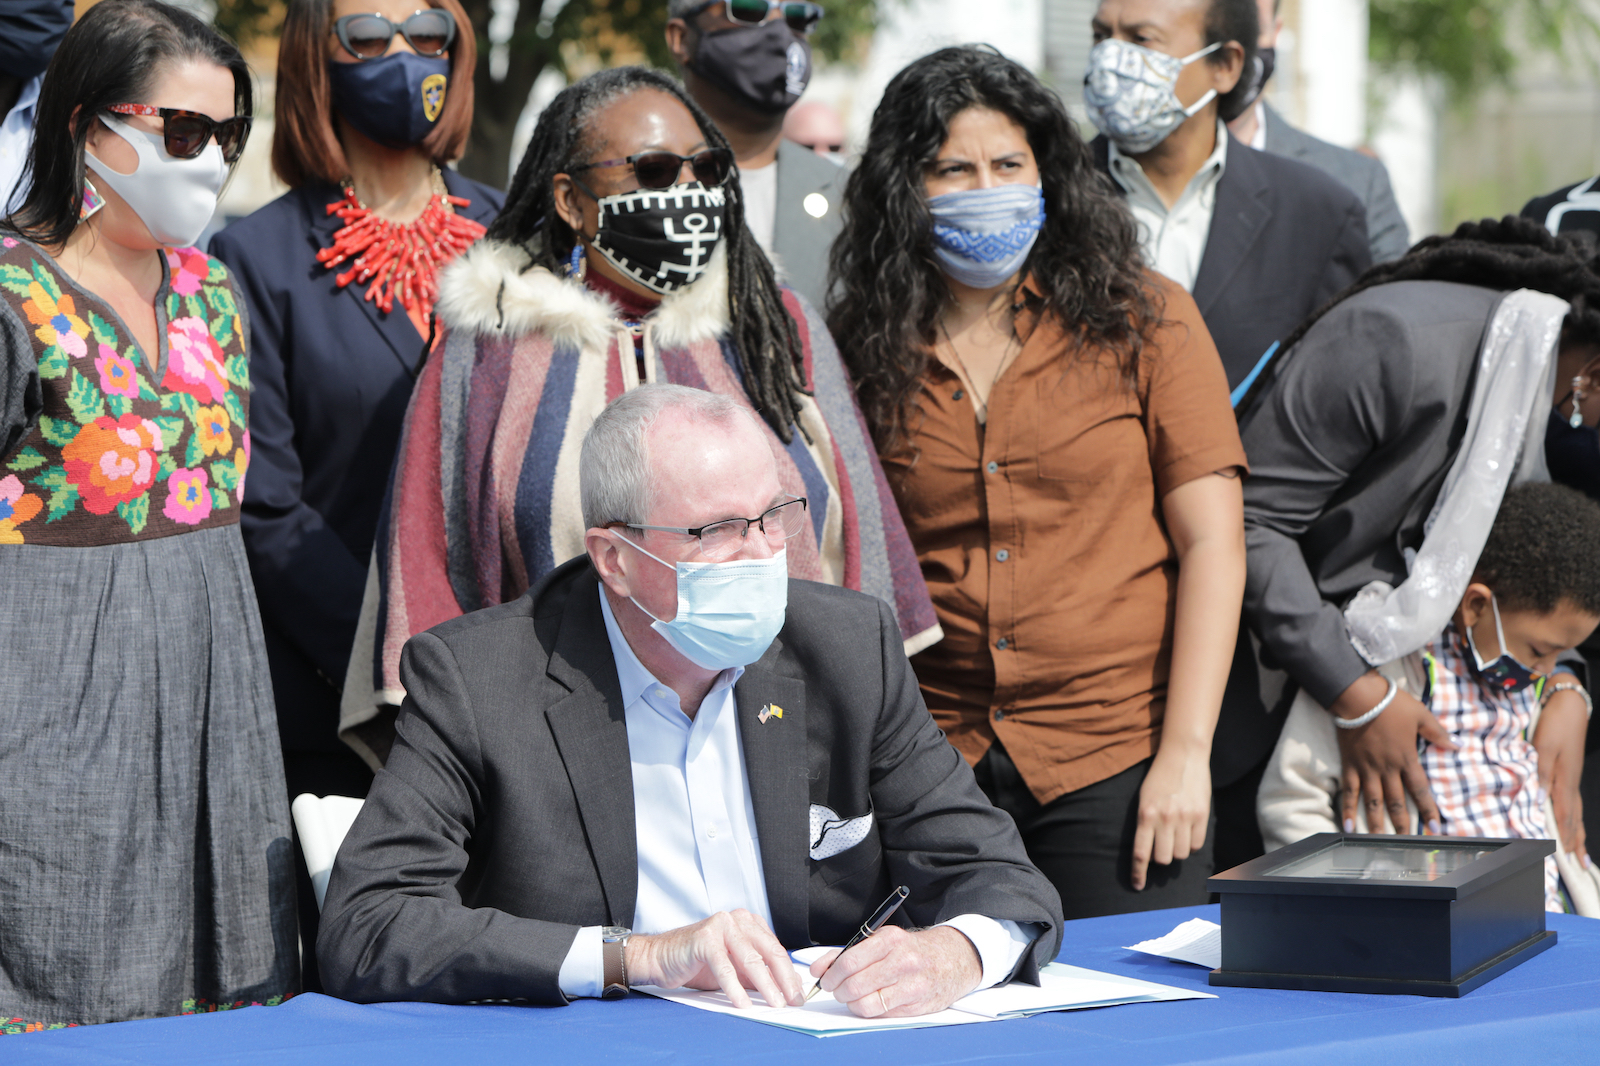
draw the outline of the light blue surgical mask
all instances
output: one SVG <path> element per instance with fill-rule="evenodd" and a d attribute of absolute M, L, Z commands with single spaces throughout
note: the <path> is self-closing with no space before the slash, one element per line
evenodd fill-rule
<path fill-rule="evenodd" d="M 935 254 L 943 271 L 951 278 L 975 289 L 992 289 L 1004 283 L 1021 269 L 1041 230 L 1045 215 L 1045 203 L 1041 187 L 1024 184 L 1006 184 L 985 188 L 961 190 L 933 197 L 927 202 L 933 219 Z"/>
<path fill-rule="evenodd" d="M 780 551 L 768 559 L 742 559 L 719 562 L 667 562 L 632 540 L 627 541 L 644 554 L 676 572 L 678 601 L 676 616 L 668 622 L 658 618 L 631 596 L 632 602 L 653 619 L 652 627 L 688 660 L 703 669 L 719 671 L 753 664 L 763 656 L 785 623 L 788 578 L 785 551 Z"/>

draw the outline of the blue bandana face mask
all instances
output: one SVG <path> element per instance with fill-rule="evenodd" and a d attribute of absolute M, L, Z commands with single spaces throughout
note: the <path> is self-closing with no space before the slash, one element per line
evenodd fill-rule
<path fill-rule="evenodd" d="M 972 288 L 989 289 L 1002 285 L 1021 269 L 1039 234 L 1045 215 L 1044 199 L 1041 187 L 1023 184 L 1007 184 L 988 188 L 962 190 L 933 197 L 927 202 L 933 218 L 935 254 L 943 271 L 953 279 Z"/>
<path fill-rule="evenodd" d="M 786 553 L 781 550 L 769 559 L 745 559 L 716 562 L 667 562 L 630 539 L 629 543 L 650 558 L 676 571 L 678 600 L 676 616 L 667 622 L 657 618 L 634 599 L 635 606 L 653 619 L 652 628 L 687 659 L 703 669 L 720 671 L 752 664 L 762 657 L 783 626 L 787 603 L 787 576 Z"/>
<path fill-rule="evenodd" d="M 1478 652 L 1469 627 L 1466 632 L 1467 642 L 1472 654 L 1476 671 L 1487 685 L 1504 693 L 1514 693 L 1526 688 L 1534 682 L 1536 675 L 1532 669 L 1523 664 L 1507 651 L 1497 603 L 1491 592 L 1491 604 L 1496 626 L 1496 634 L 1501 653 L 1495 660 L 1486 664 Z"/>

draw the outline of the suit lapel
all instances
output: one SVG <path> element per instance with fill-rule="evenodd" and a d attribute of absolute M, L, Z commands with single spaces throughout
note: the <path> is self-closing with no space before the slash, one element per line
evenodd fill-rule
<path fill-rule="evenodd" d="M 774 932 L 785 945 L 809 944 L 808 868 L 808 834 L 810 801 L 804 681 L 779 674 L 774 669 L 782 643 L 775 643 L 758 663 L 749 666 L 735 687 L 734 695 Z M 769 707 L 781 709 L 781 717 L 772 714 L 763 723 L 760 712 Z"/>
<path fill-rule="evenodd" d="M 638 862 L 632 772 L 623 699 L 598 600 L 598 580 L 591 570 L 576 581 L 566 605 L 548 667 L 549 676 L 570 690 L 568 695 L 548 708 L 545 714 L 565 767 L 606 899 L 611 924 L 629 925 L 633 922 L 637 893 Z"/>
<path fill-rule="evenodd" d="M 1202 316 L 1209 314 L 1217 298 L 1227 290 L 1240 266 L 1246 261 L 1272 215 L 1268 200 L 1270 188 L 1257 163 L 1257 152 L 1233 139 L 1228 147 L 1227 161 L 1218 183 L 1206 248 L 1197 274 L 1193 295 Z"/>

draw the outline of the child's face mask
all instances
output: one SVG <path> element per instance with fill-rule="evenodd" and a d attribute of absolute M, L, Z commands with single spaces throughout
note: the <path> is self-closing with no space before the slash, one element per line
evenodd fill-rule
<path fill-rule="evenodd" d="M 1471 651 L 1477 673 L 1491 687 L 1508 694 L 1520 691 L 1533 683 L 1536 676 L 1535 671 L 1518 660 L 1507 651 L 1501 618 L 1496 601 L 1491 591 L 1491 605 L 1495 622 L 1497 641 L 1501 650 L 1499 656 L 1491 662 L 1486 663 L 1479 654 L 1470 627 L 1465 627 L 1467 642 Z"/>

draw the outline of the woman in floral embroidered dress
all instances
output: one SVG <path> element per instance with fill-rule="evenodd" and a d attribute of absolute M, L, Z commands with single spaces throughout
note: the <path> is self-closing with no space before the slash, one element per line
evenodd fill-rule
<path fill-rule="evenodd" d="M 296 989 L 291 847 L 267 661 L 238 520 L 251 448 L 247 424 L 250 384 L 243 308 L 223 264 L 191 248 L 248 133 L 252 89 L 239 51 L 186 12 L 149 0 L 102 0 L 67 34 L 43 82 L 28 198 L 0 227 L 0 583 L 9 590 L 0 619 L 0 842 L 0 1033 L 278 1001 Z"/>

